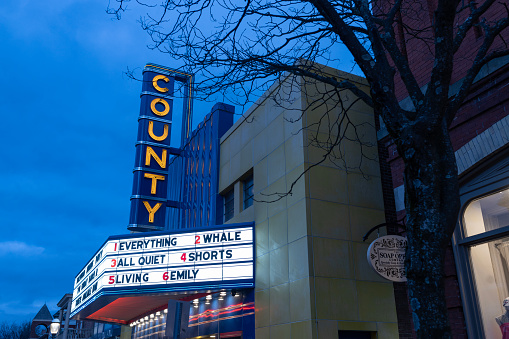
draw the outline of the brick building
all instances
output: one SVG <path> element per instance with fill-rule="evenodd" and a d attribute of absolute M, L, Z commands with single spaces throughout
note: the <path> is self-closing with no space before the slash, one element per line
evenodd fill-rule
<path fill-rule="evenodd" d="M 450 323 L 454 338 L 501 338 L 500 330 L 494 318 L 503 314 L 502 300 L 509 296 L 507 288 L 509 280 L 509 263 L 505 248 L 509 233 L 509 181 L 507 174 L 509 159 L 509 122 L 508 111 L 509 58 L 502 57 L 487 64 L 478 75 L 469 95 L 459 110 L 450 128 L 451 139 L 455 152 L 460 180 L 461 209 L 456 229 L 447 253 L 446 266 L 446 295 Z M 403 176 L 404 164 L 381 121 L 378 133 L 387 221 L 404 222 L 405 216 Z M 421 87 L 425 90 L 434 60 L 432 50 L 423 39 L 408 39 L 399 26 L 400 40 L 407 40 L 403 50 Z M 473 27 L 457 54 L 449 92 L 450 97 L 455 94 L 472 63 L 475 53 L 482 43 L 483 32 L 480 27 Z M 401 13 L 402 22 L 409 27 L 419 28 L 432 27 L 436 0 L 418 1 Z M 394 283 L 400 338 L 414 338 L 413 327 L 406 292 L 406 284 Z M 412 106 L 401 81 L 397 76 L 396 87 L 401 106 L 412 110 Z M 507 14 L 497 5 L 485 13 L 486 21 L 496 20 Z M 491 49 L 503 47 L 503 39 L 498 38 Z M 463 17 L 459 17 L 457 22 L 462 22 L 470 12 L 465 9 Z M 423 34 L 433 39 L 432 32 L 424 30 Z M 425 12 L 429 15 L 413 15 Z"/>
<path fill-rule="evenodd" d="M 32 321 L 30 331 L 30 339 L 35 339 L 40 337 L 49 332 L 49 326 L 52 322 L 53 318 L 46 304 L 44 304 L 35 316 Z"/>

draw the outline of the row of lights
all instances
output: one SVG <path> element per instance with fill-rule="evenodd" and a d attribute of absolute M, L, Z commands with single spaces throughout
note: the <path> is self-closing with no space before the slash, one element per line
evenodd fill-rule
<path fill-rule="evenodd" d="M 156 318 L 157 317 L 164 318 L 164 313 L 165 315 L 168 311 L 166 308 L 162 313 L 159 311 L 158 310 L 155 314 L 151 314 L 137 320 L 131 323 L 130 324 L 131 327 L 133 327 L 137 325 L 145 323 L 145 322 Z"/>
<path fill-rule="evenodd" d="M 219 294 L 218 300 L 224 300 L 224 298 L 227 294 L 227 292 L 225 291 L 221 291 Z M 207 295 L 205 299 L 205 305 L 210 305 L 210 301 L 213 299 L 212 295 Z M 193 306 L 196 308 L 200 307 L 199 306 L 199 299 L 194 299 L 193 302 Z M 232 290 L 231 294 L 235 297 L 238 297 L 239 295 L 236 290 Z"/>
<path fill-rule="evenodd" d="M 159 311 L 158 310 L 155 314 L 151 314 L 137 320 L 131 323 L 130 322 L 130 327 L 133 327 L 137 325 L 142 324 L 146 321 L 148 321 L 157 317 L 163 318 L 164 316 L 168 311 L 168 309 L 164 309 L 163 314 Z M 227 292 L 222 290 L 219 294 L 218 300 L 224 300 L 224 298 L 227 294 Z M 205 303 L 206 305 L 210 305 L 210 301 L 213 299 L 212 295 L 207 295 L 206 298 Z M 200 307 L 199 306 L 199 299 L 194 299 L 193 302 L 193 306 L 196 308 Z M 231 292 L 232 296 L 237 297 L 239 296 L 239 294 L 236 290 L 232 290 Z M 216 336 L 212 336 L 210 337 L 214 337 Z"/>

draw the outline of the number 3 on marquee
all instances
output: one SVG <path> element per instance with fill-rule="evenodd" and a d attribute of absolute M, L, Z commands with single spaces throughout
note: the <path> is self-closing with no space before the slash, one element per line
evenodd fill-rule
<path fill-rule="evenodd" d="M 116 259 L 112 259 L 111 266 L 111 267 L 115 267 L 116 265 Z"/>

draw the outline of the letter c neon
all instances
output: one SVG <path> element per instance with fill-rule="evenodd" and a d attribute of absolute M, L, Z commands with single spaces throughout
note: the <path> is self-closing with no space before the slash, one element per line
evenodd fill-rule
<path fill-rule="evenodd" d="M 161 80 L 167 83 L 169 82 L 169 80 L 166 76 L 162 75 L 157 75 L 153 78 L 152 83 L 154 88 L 159 92 L 164 93 L 169 91 L 169 89 L 160 87 L 157 83 L 158 80 Z"/>

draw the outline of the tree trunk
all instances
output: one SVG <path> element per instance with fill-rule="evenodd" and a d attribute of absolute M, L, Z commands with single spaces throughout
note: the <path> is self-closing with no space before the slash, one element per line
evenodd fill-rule
<path fill-rule="evenodd" d="M 407 259 L 405 264 L 408 282 L 409 298 L 415 330 L 418 338 L 451 338 L 445 298 L 444 281 L 444 258 L 446 248 L 450 242 L 459 210 L 459 194 L 455 156 L 450 140 L 447 125 L 445 121 L 433 131 L 416 125 L 410 127 L 398 144 L 398 148 L 405 162 L 405 200 L 407 215 L 407 232 L 408 242 Z"/>

